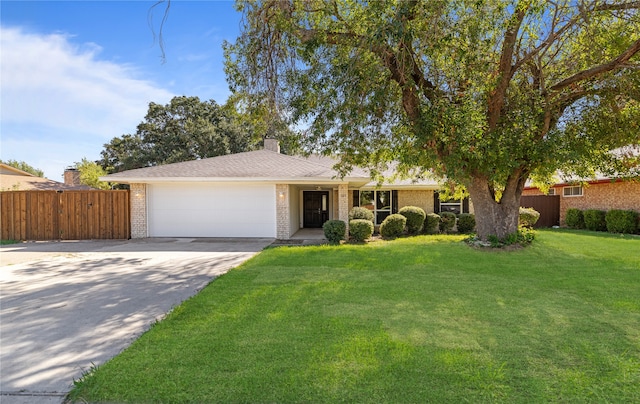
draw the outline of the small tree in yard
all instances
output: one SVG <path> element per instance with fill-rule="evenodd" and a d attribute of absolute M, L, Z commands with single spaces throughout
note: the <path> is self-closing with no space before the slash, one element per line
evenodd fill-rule
<path fill-rule="evenodd" d="M 425 0 L 358 2 L 338 0 L 270 0 L 238 2 L 238 8 L 244 15 L 244 24 L 236 44 L 225 44 L 227 75 L 233 90 L 246 95 L 247 108 L 268 109 L 279 119 L 285 117 L 295 126 L 309 125 L 302 140 L 308 149 L 341 156 L 340 173 L 346 175 L 353 166 L 368 166 L 376 176 L 395 161 L 394 170 L 409 177 L 430 171 L 466 188 L 474 205 L 478 237 L 485 240 L 491 235 L 501 239 L 517 232 L 520 197 L 528 178 L 545 179 L 559 169 L 568 174 L 589 175 L 596 168 L 608 173 L 638 171 L 637 161 L 625 152 L 611 155 L 610 150 L 639 142 L 640 124 L 640 1 L 502 0 L 429 1 Z"/>

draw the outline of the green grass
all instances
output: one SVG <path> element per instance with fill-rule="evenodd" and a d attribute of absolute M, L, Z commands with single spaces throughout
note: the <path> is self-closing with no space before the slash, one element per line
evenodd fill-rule
<path fill-rule="evenodd" d="M 640 402 L 640 237 L 585 232 L 541 231 L 533 246 L 517 251 L 475 250 L 466 245 L 460 236 L 425 236 L 361 245 L 270 248 L 239 268 L 231 271 L 176 309 L 121 354 L 82 379 L 70 395 L 73 400 L 95 402 L 254 402 L 454 403 L 465 402 Z"/>
<path fill-rule="evenodd" d="M 0 245 L 6 245 L 19 243 L 21 241 L 15 240 L 0 240 Z"/>

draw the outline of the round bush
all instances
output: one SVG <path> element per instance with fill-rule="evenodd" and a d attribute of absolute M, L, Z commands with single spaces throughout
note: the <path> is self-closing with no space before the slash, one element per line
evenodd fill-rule
<path fill-rule="evenodd" d="M 638 213 L 630 210 L 611 210 L 606 213 L 605 218 L 608 231 L 612 233 L 627 233 L 632 234 L 636 232 L 638 228 Z"/>
<path fill-rule="evenodd" d="M 349 220 L 359 219 L 368 220 L 372 222 L 373 224 L 374 220 L 374 215 L 372 211 L 366 208 L 362 207 L 353 207 L 349 213 Z"/>
<path fill-rule="evenodd" d="M 588 209 L 583 212 L 584 223 L 586 228 L 593 231 L 607 231 L 606 215 L 606 211 L 592 209 Z"/>
<path fill-rule="evenodd" d="M 400 236 L 404 231 L 405 226 L 407 220 L 405 216 L 398 214 L 391 214 L 385 218 L 380 227 L 380 233 L 383 237 L 388 238 L 394 238 Z"/>
<path fill-rule="evenodd" d="M 439 228 L 441 217 L 437 214 L 434 213 L 430 213 L 426 215 L 426 219 L 423 225 L 423 232 L 427 234 L 434 234 L 439 232 Z"/>
<path fill-rule="evenodd" d="M 362 219 L 354 219 L 349 221 L 349 230 L 351 237 L 354 241 L 361 242 L 366 240 L 372 236 L 374 230 L 374 226 L 372 222 L 368 220 Z"/>
<path fill-rule="evenodd" d="M 440 217 L 440 222 L 439 226 L 441 232 L 446 233 L 452 232 L 453 229 L 456 223 L 456 216 L 454 213 L 450 212 L 441 212 Z"/>
<path fill-rule="evenodd" d="M 406 221 L 407 231 L 411 234 L 415 234 L 419 233 L 423 226 L 426 217 L 426 213 L 422 208 L 414 206 L 405 206 L 399 210 L 398 214 L 402 215 L 408 220 Z"/>
<path fill-rule="evenodd" d="M 526 208 L 520 207 L 519 212 L 519 225 L 526 227 L 533 227 L 540 217 L 540 213 L 532 208 Z"/>
<path fill-rule="evenodd" d="M 580 209 L 571 208 L 566 210 L 566 216 L 565 220 L 568 227 L 578 229 L 584 229 L 584 220 L 583 213 Z"/>
<path fill-rule="evenodd" d="M 457 227 L 459 233 L 472 233 L 475 228 L 476 223 L 474 214 L 463 213 L 458 216 L 458 220 Z"/>
<path fill-rule="evenodd" d="M 346 222 L 339 220 L 330 220 L 324 223 L 323 228 L 325 237 L 329 242 L 334 243 L 338 243 L 345 238 L 346 228 Z"/>

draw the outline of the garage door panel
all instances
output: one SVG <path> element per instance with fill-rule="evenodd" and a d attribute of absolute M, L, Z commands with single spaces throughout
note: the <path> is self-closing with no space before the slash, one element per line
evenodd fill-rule
<path fill-rule="evenodd" d="M 267 184 L 239 185 L 200 183 L 196 184 L 153 184 L 148 187 L 148 212 L 149 234 L 153 237 L 275 237 L 276 231 L 275 208 L 275 186 Z"/>

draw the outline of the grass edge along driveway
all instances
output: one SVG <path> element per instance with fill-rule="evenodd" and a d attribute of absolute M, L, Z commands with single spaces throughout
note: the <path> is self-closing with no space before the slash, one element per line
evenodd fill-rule
<path fill-rule="evenodd" d="M 640 402 L 640 237 L 550 230 L 540 232 L 532 247 L 513 252 L 476 250 L 464 245 L 460 236 L 425 236 L 361 245 L 271 248 L 210 284 L 205 290 L 181 305 L 125 351 L 78 382 L 69 398 L 81 402 L 376 402 Z"/>

